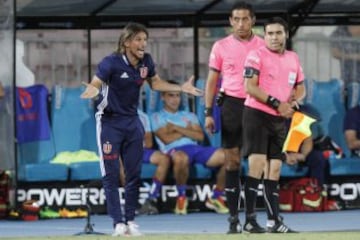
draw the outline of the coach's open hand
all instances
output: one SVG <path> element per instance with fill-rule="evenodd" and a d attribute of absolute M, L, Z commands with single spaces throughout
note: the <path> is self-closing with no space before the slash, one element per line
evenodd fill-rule
<path fill-rule="evenodd" d="M 196 96 L 202 96 L 203 94 L 203 90 L 199 89 L 195 87 L 194 86 L 194 76 L 191 76 L 181 87 L 182 92 L 188 93 L 193 95 Z"/>
<path fill-rule="evenodd" d="M 96 97 L 99 93 L 99 89 L 92 85 L 88 83 L 84 82 L 81 83 L 86 86 L 86 88 L 82 94 L 80 96 L 81 98 L 86 99 L 92 98 Z"/>

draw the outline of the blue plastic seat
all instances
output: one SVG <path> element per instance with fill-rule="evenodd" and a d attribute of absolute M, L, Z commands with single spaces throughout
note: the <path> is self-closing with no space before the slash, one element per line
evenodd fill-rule
<path fill-rule="evenodd" d="M 213 171 L 209 168 L 206 167 L 201 164 L 195 164 L 191 166 L 190 165 L 189 175 L 189 179 L 198 179 L 196 180 L 203 179 L 212 179 L 213 175 Z M 156 166 L 152 164 L 142 164 L 141 178 L 144 179 L 151 179 L 155 176 Z M 168 176 L 172 178 L 172 174 L 171 169 Z"/>
<path fill-rule="evenodd" d="M 343 131 L 343 123 L 345 115 L 345 108 L 342 88 L 343 90 L 342 82 L 336 79 L 332 79 L 326 82 L 314 81 L 312 83 L 312 91 L 309 98 L 307 100 L 308 103 L 312 104 L 313 107 L 317 109 L 320 114 L 321 119 L 320 124 L 324 130 L 324 134 L 329 136 L 343 149 L 345 154 L 349 156 L 349 151 L 346 144 Z"/>
<path fill-rule="evenodd" d="M 150 163 L 144 164 L 144 163 L 142 164 L 141 177 L 143 179 L 151 179 L 155 176 L 156 166 Z"/>
<path fill-rule="evenodd" d="M 359 176 L 360 174 L 360 158 L 358 157 L 347 157 L 339 159 L 338 159 L 333 156 L 331 156 L 329 160 L 330 162 L 330 175 L 335 176 L 347 176 L 345 175 L 354 176 Z"/>
<path fill-rule="evenodd" d="M 27 164 L 20 167 L 19 175 L 19 179 L 20 181 L 31 182 L 40 182 L 45 181 L 43 182 L 52 181 L 68 181 L 69 169 L 66 165 L 59 164 L 43 163 L 36 163 L 34 164 Z"/>
<path fill-rule="evenodd" d="M 74 163 L 70 164 L 69 169 L 70 167 L 70 180 L 88 180 L 101 179 L 101 173 L 100 169 L 99 162 L 81 162 L 79 163 Z"/>
<path fill-rule="evenodd" d="M 95 115 L 94 111 L 93 102 L 90 100 L 81 99 L 80 94 L 84 91 L 84 87 L 68 88 L 57 85 L 53 90 L 52 109 L 52 125 L 56 152 L 69 151 L 77 151 L 81 149 L 97 152 Z"/>
<path fill-rule="evenodd" d="M 161 102 L 160 98 L 160 94 L 158 91 L 154 91 L 150 88 L 149 84 L 144 84 L 145 102 L 145 112 L 150 116 L 151 114 L 160 110 L 162 105 L 160 107 Z"/>
<path fill-rule="evenodd" d="M 298 165 L 290 165 L 283 163 L 285 164 L 282 164 L 280 176 L 283 177 L 301 177 L 306 176 L 308 172 L 308 168 L 307 166 L 303 166 L 299 167 Z"/>
<path fill-rule="evenodd" d="M 359 104 L 360 104 L 360 84 L 357 82 L 352 82 L 348 84 L 347 85 L 347 108 L 349 109 L 354 107 Z"/>
<path fill-rule="evenodd" d="M 290 165 L 283 163 L 281 169 L 280 177 L 285 177 L 290 178 L 295 177 L 299 177 L 306 176 L 308 172 L 308 168 L 307 166 L 303 166 L 299 167 L 298 165 Z M 242 164 L 242 176 L 247 176 L 248 171 L 249 167 L 249 164 L 247 159 L 243 159 Z"/>
<path fill-rule="evenodd" d="M 204 112 L 205 108 L 205 101 L 204 96 L 200 97 L 196 97 L 195 100 L 195 111 L 198 118 L 201 126 L 205 132 L 206 136 L 209 141 L 210 145 L 216 147 L 221 147 L 221 130 L 220 123 L 216 122 L 217 126 L 216 127 L 217 130 L 213 135 L 209 135 L 205 130 L 205 116 Z M 199 78 L 196 82 L 195 86 L 200 89 L 204 90 L 205 88 L 205 80 Z M 214 112 L 216 111 L 215 115 L 216 114 L 220 114 L 220 110 L 218 107 L 214 107 Z"/>
<path fill-rule="evenodd" d="M 49 139 L 43 140 L 20 143 L 17 145 L 18 177 L 20 181 L 34 182 L 41 181 L 66 181 L 68 178 L 68 167 L 64 165 L 58 164 L 53 164 L 49 161 L 55 156 L 55 152 L 54 139 L 50 133 Z M 41 98 L 38 98 L 37 101 L 33 101 L 33 104 L 39 103 L 42 106 L 47 106 L 47 96 L 46 94 L 40 93 Z M 32 88 L 32 90 L 36 90 L 43 91 L 45 86 L 42 87 Z M 47 107 L 42 110 L 47 111 Z M 32 94 L 36 94 L 36 92 L 32 92 Z M 47 113 L 44 115 L 48 116 Z"/>
<path fill-rule="evenodd" d="M 57 85 L 53 90 L 52 113 L 52 124 L 56 153 L 67 151 L 72 151 L 87 150 L 97 153 L 98 151 L 96 141 L 96 130 L 95 115 L 92 101 L 90 100 L 81 99 L 80 96 L 84 89 L 83 87 L 68 88 Z M 101 177 L 98 162 L 87 162 L 85 158 L 84 161 L 74 163 L 69 165 L 70 171 L 70 180 L 79 180 L 98 179 Z"/>
<path fill-rule="evenodd" d="M 213 171 L 209 168 L 206 167 L 201 164 L 195 164 L 190 167 L 189 176 L 190 179 L 211 179 L 213 176 Z"/>

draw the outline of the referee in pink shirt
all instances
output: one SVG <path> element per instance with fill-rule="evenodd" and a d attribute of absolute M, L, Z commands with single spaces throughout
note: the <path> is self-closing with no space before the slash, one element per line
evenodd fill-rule
<path fill-rule="evenodd" d="M 258 186 L 263 175 L 264 181 L 264 196 L 268 218 L 267 225 L 268 232 L 277 233 L 288 233 L 295 232 L 288 227 L 283 223 L 283 219 L 279 215 L 279 201 L 278 184 L 282 162 L 285 158 L 282 152 L 282 147 L 287 134 L 286 129 L 285 120 L 293 115 L 295 106 L 305 97 L 304 76 L 299 60 L 298 56 L 295 52 L 286 50 L 286 40 L 288 36 L 288 25 L 282 18 L 274 17 L 264 24 L 264 37 L 266 46 L 250 52 L 245 60 L 244 71 L 245 85 L 247 94 L 243 116 L 244 134 L 244 156 L 248 156 L 249 162 L 249 171 L 245 187 L 245 197 L 246 215 L 247 221 L 253 221 L 256 217 L 255 211 L 257 192 Z M 287 162 L 296 161 L 297 154 L 293 154 L 288 157 Z"/>
<path fill-rule="evenodd" d="M 239 221 L 238 212 L 240 201 L 240 151 L 242 147 L 242 116 L 246 94 L 244 87 L 243 76 L 243 68 L 246 56 L 250 50 L 264 46 L 264 40 L 253 33 L 252 28 L 255 23 L 255 15 L 252 6 L 244 2 L 239 2 L 232 7 L 229 18 L 229 21 L 232 28 L 232 33 L 226 37 L 215 42 L 212 48 L 209 59 L 209 69 L 205 91 L 205 104 L 206 108 L 205 113 L 205 126 L 209 134 L 213 133 L 215 126 L 214 120 L 212 114 L 213 101 L 216 90 L 216 86 L 221 74 L 222 77 L 222 87 L 225 96 L 217 102 L 221 104 L 221 122 L 222 146 L 225 150 L 226 156 L 226 171 L 225 192 L 230 215 L 229 220 L 229 229 L 228 233 L 240 233 L 242 229 Z M 255 223 L 257 227 L 253 227 L 251 232 L 258 233 L 266 231 Z"/>

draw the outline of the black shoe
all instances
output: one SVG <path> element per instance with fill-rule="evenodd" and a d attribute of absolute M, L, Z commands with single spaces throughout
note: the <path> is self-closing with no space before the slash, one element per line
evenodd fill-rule
<path fill-rule="evenodd" d="M 239 220 L 237 216 L 231 216 L 228 218 L 229 224 L 229 229 L 227 233 L 228 234 L 234 234 L 241 233 L 242 231 L 242 227 Z"/>
<path fill-rule="evenodd" d="M 141 207 L 138 212 L 140 213 L 138 214 L 149 215 L 154 215 L 159 214 L 158 207 L 157 209 L 157 204 L 154 200 L 148 199 L 147 199 Z"/>
<path fill-rule="evenodd" d="M 282 222 L 279 222 L 272 227 L 268 227 L 268 232 L 271 233 L 299 233 L 296 231 L 291 229 Z"/>
<path fill-rule="evenodd" d="M 252 220 L 247 220 L 244 226 L 243 230 L 244 232 L 253 233 L 265 233 L 266 231 L 266 229 L 260 226 L 255 219 L 250 219 Z"/>

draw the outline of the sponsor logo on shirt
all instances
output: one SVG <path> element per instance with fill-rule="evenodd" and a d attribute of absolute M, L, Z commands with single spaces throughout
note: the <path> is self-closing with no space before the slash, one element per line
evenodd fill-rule
<path fill-rule="evenodd" d="M 139 68 L 141 78 L 146 78 L 148 74 L 148 67 L 140 67 L 140 70 Z"/>
<path fill-rule="evenodd" d="M 119 77 L 122 78 L 129 78 L 128 74 L 125 72 Z"/>

